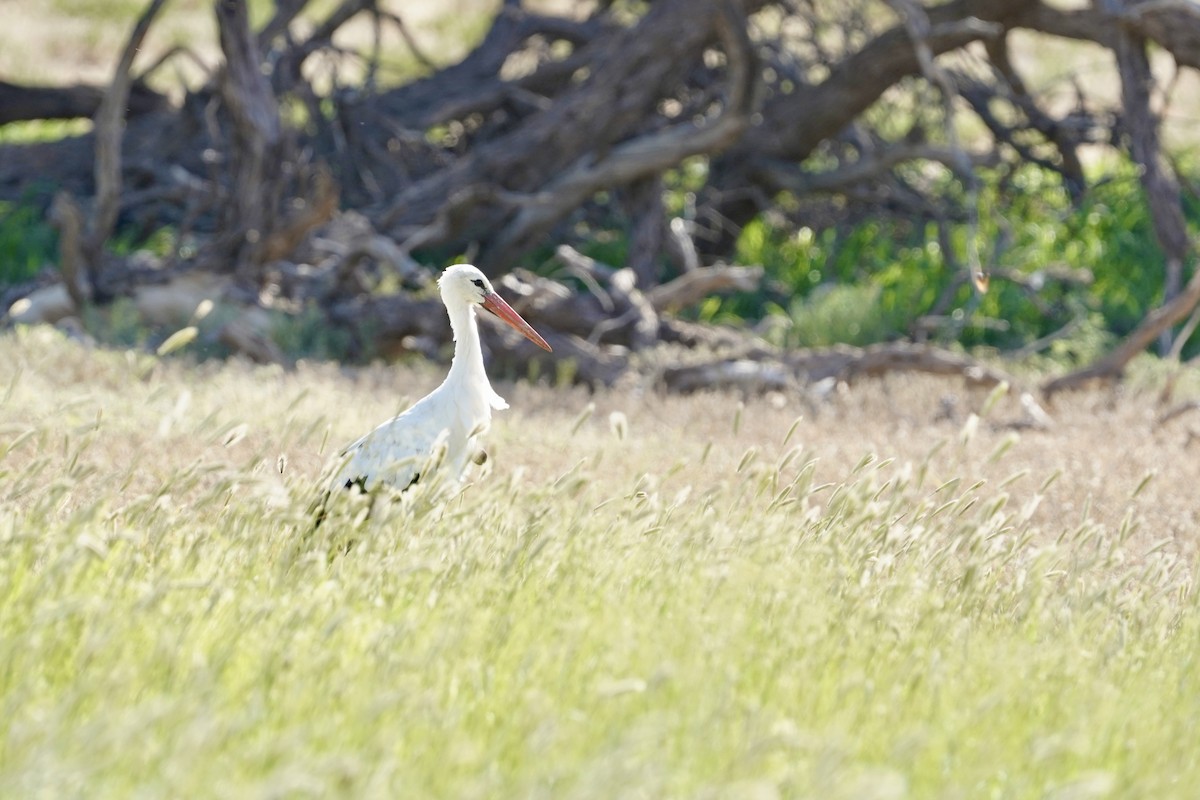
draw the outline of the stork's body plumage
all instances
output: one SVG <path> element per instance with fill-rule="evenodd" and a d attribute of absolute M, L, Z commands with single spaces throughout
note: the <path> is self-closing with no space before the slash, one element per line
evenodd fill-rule
<path fill-rule="evenodd" d="M 492 411 L 507 408 L 507 402 L 494 391 L 485 372 L 475 307 L 483 306 L 548 351 L 551 347 L 496 294 L 487 278 L 474 266 L 462 264 L 449 267 L 439 279 L 439 288 L 454 333 L 455 351 L 448 375 L 440 386 L 400 415 L 382 424 L 343 450 L 339 466 L 330 485 L 331 490 L 356 486 L 369 493 L 383 486 L 402 491 L 434 469 L 446 480 L 460 481 L 472 457 L 481 451 L 479 440 L 490 424 Z"/>

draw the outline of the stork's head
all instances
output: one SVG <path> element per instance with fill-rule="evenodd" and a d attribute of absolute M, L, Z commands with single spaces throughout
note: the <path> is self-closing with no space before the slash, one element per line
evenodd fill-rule
<path fill-rule="evenodd" d="M 455 264 L 444 271 L 437 282 L 444 302 L 448 305 L 455 301 L 471 305 L 482 305 L 487 295 L 495 293 L 490 281 L 478 268 L 469 264 Z"/>
<path fill-rule="evenodd" d="M 497 294 L 488 278 L 475 266 L 468 264 L 457 264 L 447 268 L 438 280 L 440 294 L 447 308 L 458 306 L 480 306 L 491 312 L 545 350 L 550 351 L 550 345 L 514 310 Z"/>

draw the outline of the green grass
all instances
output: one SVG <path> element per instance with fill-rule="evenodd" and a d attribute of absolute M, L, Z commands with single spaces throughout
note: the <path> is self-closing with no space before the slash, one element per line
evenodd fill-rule
<path fill-rule="evenodd" d="M 74 119 L 72 120 L 40 120 L 13 122 L 0 126 L 0 145 L 30 143 L 50 141 L 84 134 L 92 130 L 92 121 L 88 119 Z"/>
<path fill-rule="evenodd" d="M 23 331 L 0 340 L 0 648 L 0 796 L 815 797 L 1190 797 L 1200 776 L 1195 745 L 1200 708 L 1196 607 L 1178 550 L 1141 535 L 1157 484 L 1111 485 L 1103 501 L 1077 506 L 1076 475 L 1018 461 L 1046 447 L 968 423 L 925 438 L 916 451 L 869 452 L 866 429 L 842 438 L 845 466 L 823 460 L 819 440 L 829 423 L 774 427 L 768 406 L 735 410 L 722 398 L 687 401 L 688 427 L 605 414 L 623 399 L 598 397 L 600 413 L 579 415 L 588 398 L 506 387 L 515 409 L 497 420 L 487 478 L 444 505 L 404 504 L 366 520 L 336 517 L 306 539 L 304 509 L 328 447 L 364 430 L 437 375 L 369 370 L 351 382 L 332 367 L 262 368 L 160 362 L 150 356 L 79 349 L 48 331 Z M 681 419 L 680 410 L 641 411 Z"/>

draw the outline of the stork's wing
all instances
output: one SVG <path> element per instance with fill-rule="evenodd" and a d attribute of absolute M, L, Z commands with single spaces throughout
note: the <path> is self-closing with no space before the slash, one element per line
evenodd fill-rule
<path fill-rule="evenodd" d="M 416 406 L 401 415 L 386 422 L 350 445 L 341 454 L 330 488 L 344 488 L 357 483 L 367 492 L 383 485 L 399 490 L 405 489 L 417 480 L 421 473 L 437 466 L 444 456 L 448 438 L 448 429 L 439 415 L 426 413 L 426 409 Z"/>

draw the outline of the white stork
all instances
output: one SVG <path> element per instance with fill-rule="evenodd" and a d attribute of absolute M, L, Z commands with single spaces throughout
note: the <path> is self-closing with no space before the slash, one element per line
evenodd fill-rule
<path fill-rule="evenodd" d="M 491 312 L 548 352 L 552 347 L 496 293 L 487 277 L 473 265 L 457 264 L 445 269 L 437 284 L 447 310 L 455 343 L 455 352 L 447 377 L 437 388 L 401 414 L 385 422 L 344 449 L 338 467 L 329 486 L 330 491 L 357 486 L 368 494 L 383 486 L 402 491 L 422 477 L 422 472 L 431 469 L 446 470 L 445 476 L 460 481 L 470 459 L 482 450 L 477 442 L 490 423 L 491 411 L 508 408 L 507 402 L 494 391 L 485 372 L 476 315 L 477 305 Z"/>

